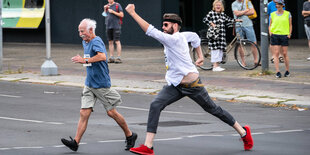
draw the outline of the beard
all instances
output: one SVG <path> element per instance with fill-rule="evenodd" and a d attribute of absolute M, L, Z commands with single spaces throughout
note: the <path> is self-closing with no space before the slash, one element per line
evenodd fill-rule
<path fill-rule="evenodd" d="M 174 30 L 171 26 L 170 29 L 169 28 L 166 32 L 169 34 L 173 34 L 174 32 Z"/>

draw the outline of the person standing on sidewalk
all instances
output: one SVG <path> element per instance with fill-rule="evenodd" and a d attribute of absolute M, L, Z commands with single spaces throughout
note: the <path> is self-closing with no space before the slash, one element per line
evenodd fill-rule
<path fill-rule="evenodd" d="M 272 1 L 268 3 L 267 8 L 267 13 L 270 19 L 270 14 L 276 11 L 277 11 L 275 0 L 272 0 Z M 282 49 L 280 52 L 281 57 L 280 55 L 279 57 L 279 61 L 280 63 L 284 63 L 283 54 Z M 274 64 L 274 58 L 273 58 L 270 60 L 272 64 L 273 62 Z M 285 7 L 282 8 L 285 10 Z M 269 19 L 269 23 L 270 25 L 270 21 Z M 271 46 L 270 44 L 270 48 L 271 50 Z"/>
<path fill-rule="evenodd" d="M 247 16 L 255 14 L 254 13 L 254 8 L 251 2 L 252 1 L 242 0 L 235 0 L 232 4 L 232 9 L 234 16 L 235 19 L 241 19 L 242 21 L 242 23 L 240 23 L 241 27 L 236 27 L 236 31 L 240 36 L 241 38 L 245 38 L 251 41 L 256 44 L 257 44 L 256 35 L 254 29 L 252 20 Z M 254 61 L 255 63 L 259 63 L 258 60 L 258 52 L 254 46 L 251 48 L 254 56 Z"/>
<path fill-rule="evenodd" d="M 121 5 L 113 0 L 108 0 L 108 5 L 107 3 L 104 7 L 104 13 L 106 14 L 105 19 L 106 28 L 106 32 L 109 44 L 109 51 L 110 57 L 108 62 L 111 63 L 122 63 L 121 56 L 121 51 L 122 49 L 120 40 L 121 30 L 122 19 L 124 16 L 123 10 Z M 114 43 L 116 44 L 117 56 L 116 58 L 114 55 Z"/>
<path fill-rule="evenodd" d="M 213 64 L 213 71 L 223 71 L 226 69 L 221 67 L 218 65 L 224 60 L 222 60 L 226 47 L 226 30 L 225 25 L 229 24 L 227 23 L 232 23 L 236 21 L 242 21 L 239 19 L 233 20 L 235 19 L 231 18 L 224 13 L 224 6 L 222 0 L 214 0 L 212 10 L 203 18 L 204 23 L 208 24 L 209 26 L 210 27 L 215 29 L 215 28 L 219 30 L 218 37 L 213 37 L 209 38 L 208 42 L 208 46 L 211 50 L 211 61 Z"/>
<path fill-rule="evenodd" d="M 283 51 L 284 61 L 286 69 L 286 72 L 284 73 L 284 77 L 286 77 L 290 76 L 289 68 L 289 64 L 288 49 L 289 42 L 288 42 L 291 37 L 292 29 L 292 17 L 289 11 L 283 10 L 283 8 L 285 5 L 284 0 L 275 0 L 277 11 L 271 13 L 270 18 L 269 33 L 271 37 L 271 44 L 273 53 L 274 63 L 276 71 L 276 77 L 279 78 L 282 76 L 279 69 L 279 54 L 281 50 Z"/>
<path fill-rule="evenodd" d="M 305 31 L 307 36 L 309 49 L 310 49 L 310 0 L 309 0 L 305 2 L 304 1 L 302 14 L 304 17 L 304 23 Z M 307 60 L 310 61 L 310 57 L 308 57 Z"/>
<path fill-rule="evenodd" d="M 101 38 L 95 35 L 96 21 L 87 18 L 82 20 L 78 28 L 80 37 L 84 40 L 82 42 L 84 50 L 84 58 L 79 55 L 74 56 L 71 60 L 75 63 L 79 63 L 86 67 L 87 73 L 84 89 L 82 94 L 81 101 L 80 117 L 77 128 L 77 131 L 74 139 L 70 137 L 70 140 L 62 138 L 61 140 L 63 144 L 72 150 L 77 152 L 79 145 L 80 141 L 83 135 L 86 130 L 89 118 L 96 102 L 98 100 L 102 103 L 107 112 L 107 115 L 114 119 L 117 123 L 122 129 L 125 135 L 126 139 L 126 146 L 125 150 L 128 150 L 134 146 L 137 138 L 137 134 L 131 131 L 128 127 L 126 122 L 124 118 L 121 114 L 117 112 L 116 107 L 122 103 L 121 97 L 119 93 L 115 90 L 110 88 L 111 86 L 110 78 L 109 74 L 109 70 L 106 58 L 107 53 L 103 42 Z"/>
<path fill-rule="evenodd" d="M 153 142 L 157 131 L 160 114 L 163 109 L 167 106 L 186 96 L 187 96 L 193 100 L 198 104 L 206 111 L 222 120 L 224 122 L 231 126 L 239 133 L 243 140 L 245 150 L 250 150 L 253 146 L 253 140 L 251 134 L 250 127 L 248 126 L 243 127 L 226 111 L 219 106 L 215 104 L 209 96 L 207 91 L 199 78 L 199 73 L 195 65 L 193 64 L 190 56 L 188 43 L 189 41 L 197 53 L 198 57 L 195 63 L 198 67 L 203 64 L 203 57 L 201 49 L 199 36 L 193 32 L 179 32 L 182 22 L 181 18 L 176 14 L 164 14 L 163 19 L 163 27 L 162 25 L 163 32 L 155 28 L 143 19 L 136 13 L 134 4 L 129 4 L 126 8 L 126 10 L 139 25 L 146 34 L 147 35 L 159 41 L 164 46 L 164 50 L 166 66 L 167 71 L 165 76 L 167 83 L 152 102 L 150 106 L 147 125 L 147 130 L 145 143 L 135 148 L 131 148 L 130 151 L 134 153 L 146 155 L 154 155 Z"/>

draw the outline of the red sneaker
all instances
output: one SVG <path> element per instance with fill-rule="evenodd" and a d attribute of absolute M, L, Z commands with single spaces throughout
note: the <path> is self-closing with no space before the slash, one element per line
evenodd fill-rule
<path fill-rule="evenodd" d="M 130 149 L 130 153 L 131 152 L 142 155 L 154 155 L 154 152 L 152 147 L 151 149 L 144 145 L 140 145 L 140 147 L 132 148 Z"/>
<path fill-rule="evenodd" d="M 245 150 L 247 151 L 252 149 L 254 143 L 253 140 L 250 129 L 250 127 L 246 125 L 247 126 L 242 127 L 246 130 L 246 134 L 243 138 L 242 136 L 242 139 L 244 143 L 244 150 Z"/>

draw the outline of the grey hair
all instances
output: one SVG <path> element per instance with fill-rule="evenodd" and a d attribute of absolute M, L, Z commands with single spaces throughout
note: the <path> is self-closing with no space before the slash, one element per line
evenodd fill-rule
<path fill-rule="evenodd" d="M 79 23 L 86 22 L 87 26 L 87 30 L 88 32 L 91 27 L 93 30 L 94 35 L 95 34 L 96 24 L 97 24 L 95 20 L 87 18 L 84 19 Z"/>

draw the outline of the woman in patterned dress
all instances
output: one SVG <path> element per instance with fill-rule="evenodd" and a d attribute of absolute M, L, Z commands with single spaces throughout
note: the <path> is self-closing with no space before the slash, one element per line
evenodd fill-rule
<path fill-rule="evenodd" d="M 236 20 L 228 16 L 224 13 L 224 6 L 222 0 L 214 0 L 213 5 L 213 9 L 208 13 L 204 19 L 204 22 L 210 26 L 214 28 L 219 29 L 219 33 L 218 37 L 209 37 L 208 44 L 208 45 L 211 50 L 211 61 L 213 64 L 213 71 L 221 71 L 226 70 L 218 65 L 222 60 L 224 50 L 225 52 L 226 44 L 226 33 L 225 24 L 234 22 L 241 21 L 240 19 L 236 19 Z"/>

